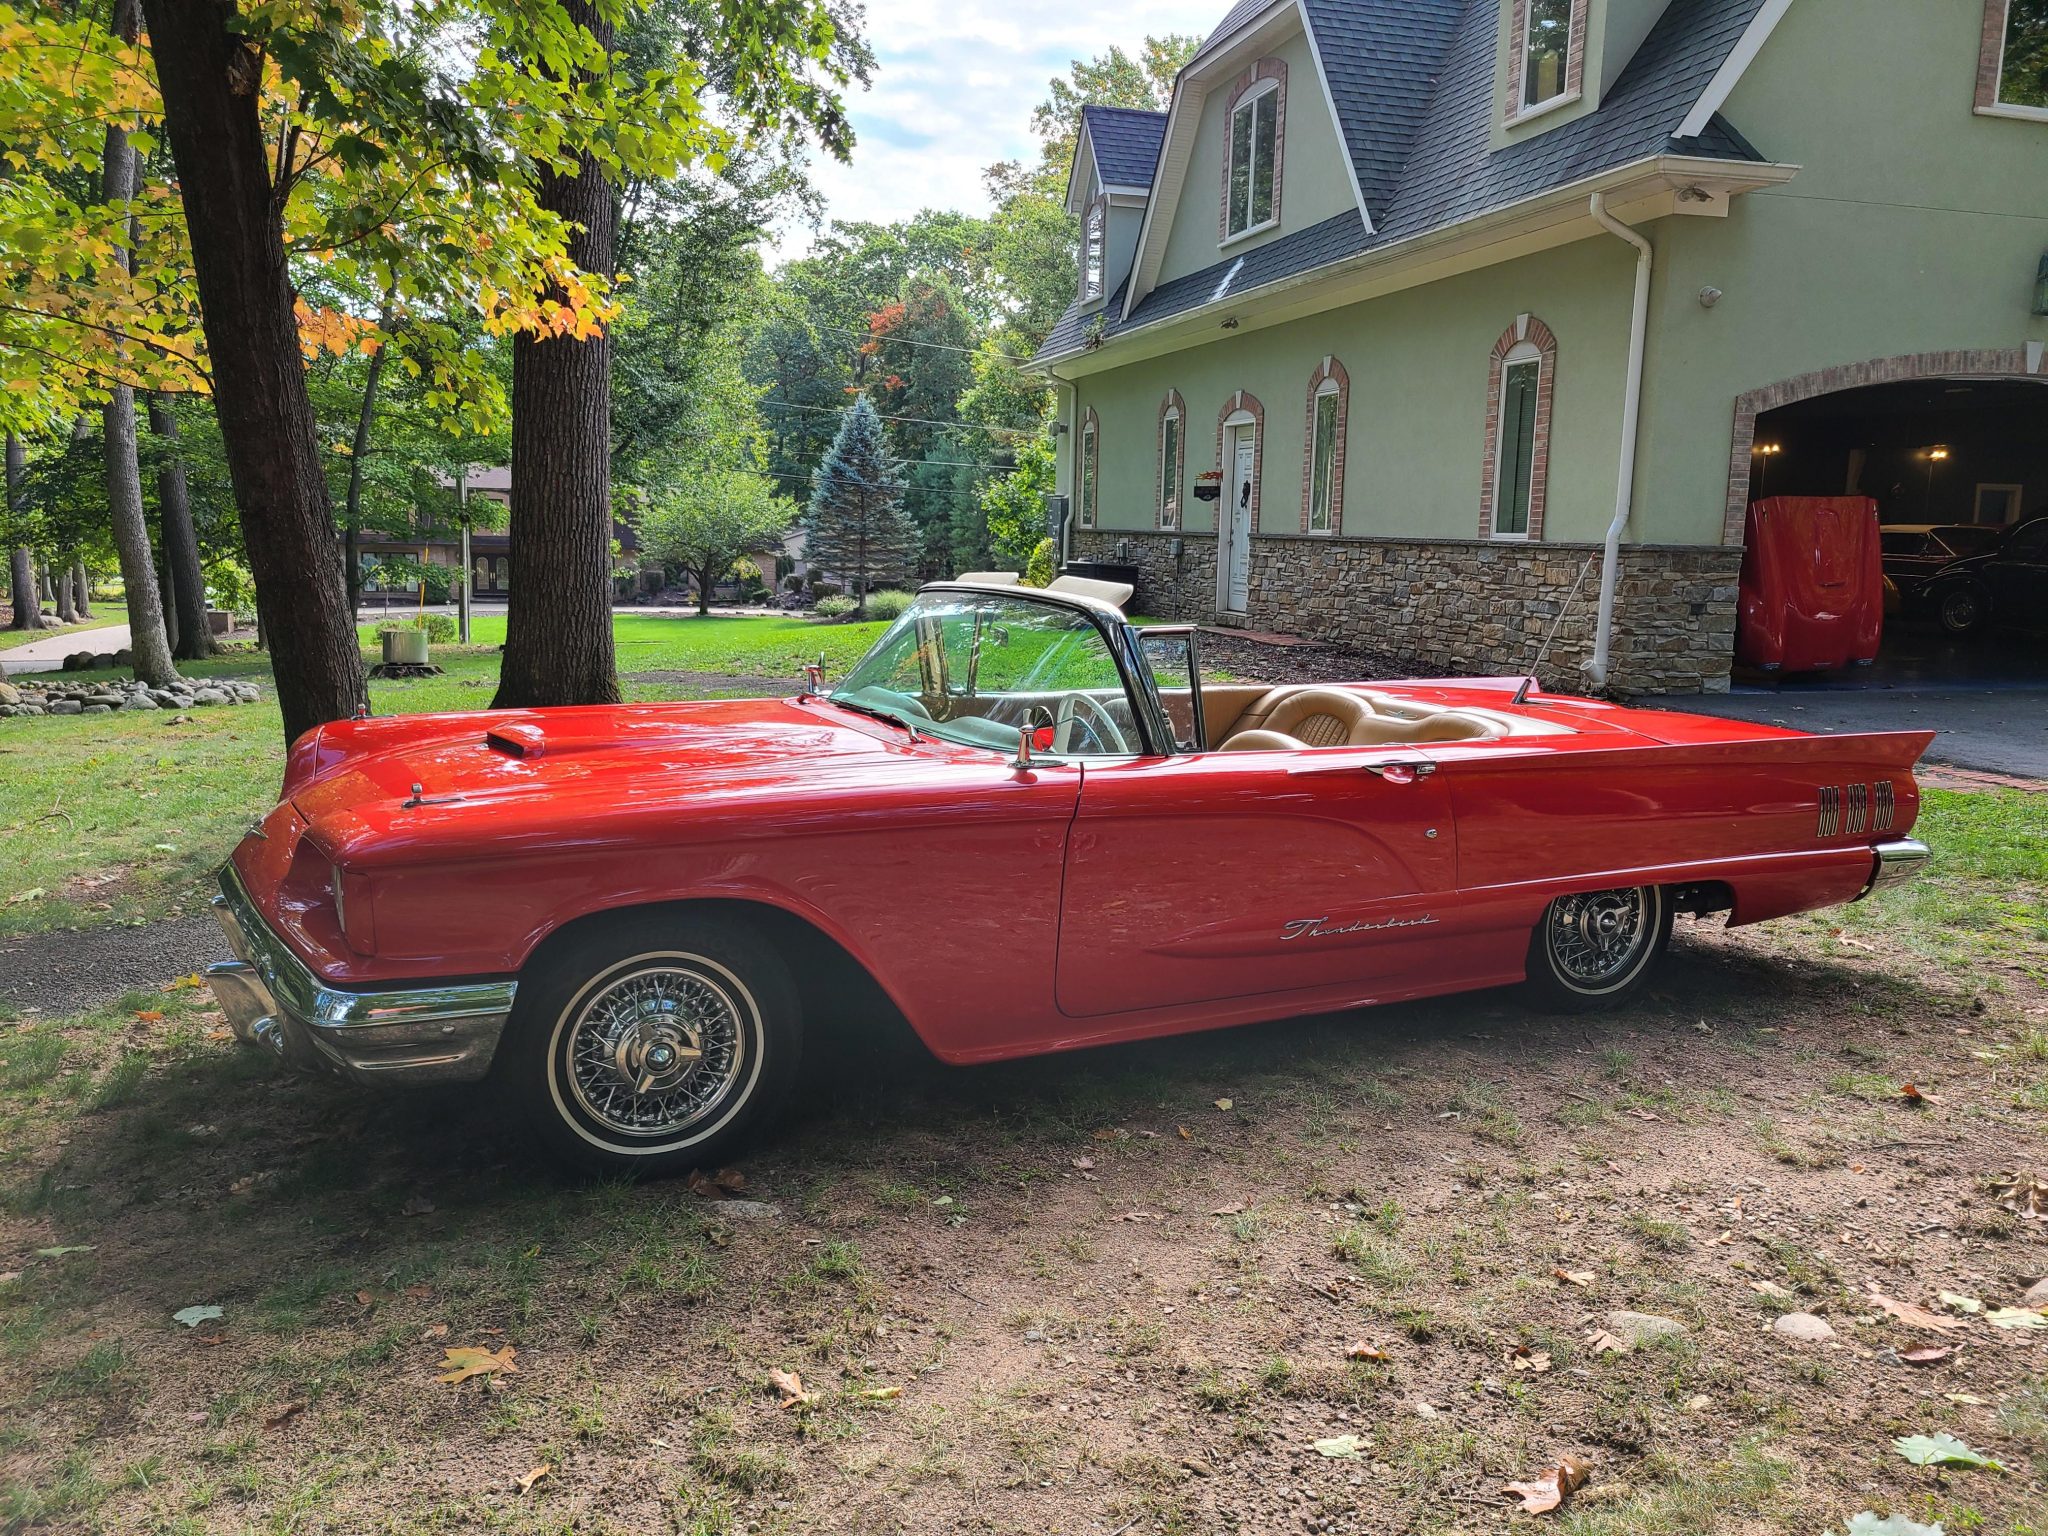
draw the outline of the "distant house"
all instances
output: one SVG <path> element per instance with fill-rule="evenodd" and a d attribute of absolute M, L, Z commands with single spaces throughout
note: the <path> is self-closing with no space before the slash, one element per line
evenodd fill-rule
<path fill-rule="evenodd" d="M 1081 235 L 1077 296 L 1035 360 L 1059 385 L 1069 554 L 1137 565 L 1142 611 L 1380 644 L 1449 670 L 1519 672 L 1548 647 L 1544 675 L 1577 683 L 1602 631 L 1604 542 L 1620 521 L 1605 683 L 1677 692 L 1727 686 L 1746 507 L 1758 491 L 1870 494 L 1892 521 L 2012 520 L 2048 503 L 2048 9 L 2035 0 L 1871 6 L 1864 0 L 1239 0 L 1177 78 L 1167 113 L 1085 109 L 1067 196 Z"/>

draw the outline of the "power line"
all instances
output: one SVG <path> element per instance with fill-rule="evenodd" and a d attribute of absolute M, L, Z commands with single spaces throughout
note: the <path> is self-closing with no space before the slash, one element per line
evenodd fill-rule
<path fill-rule="evenodd" d="M 871 342 L 922 347 L 971 355 L 975 355 L 979 349 L 952 344 L 925 341 L 883 333 L 879 334 L 854 328 L 818 323 L 813 325 L 814 329 L 834 332 L 864 338 Z"/>
<path fill-rule="evenodd" d="M 946 421 L 877 413 L 879 419 L 891 422 L 970 430 L 1019 436 L 1035 436 L 1038 429 L 1005 427 L 962 421 Z M 843 414 L 847 407 L 833 407 L 810 405 L 780 400 L 764 399 L 757 402 L 758 406 L 769 406 L 794 410 L 834 414 Z"/>

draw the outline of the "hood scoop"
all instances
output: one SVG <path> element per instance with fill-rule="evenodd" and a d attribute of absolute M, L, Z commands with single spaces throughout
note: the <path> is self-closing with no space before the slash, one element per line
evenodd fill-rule
<path fill-rule="evenodd" d="M 546 738 L 541 728 L 535 725 L 523 723 L 507 723 L 488 730 L 484 738 L 487 747 L 511 757 L 521 759 L 538 759 L 546 754 Z"/>

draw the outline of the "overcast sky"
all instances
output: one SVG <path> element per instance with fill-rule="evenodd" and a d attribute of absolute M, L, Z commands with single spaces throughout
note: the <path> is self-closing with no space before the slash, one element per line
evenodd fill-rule
<path fill-rule="evenodd" d="M 827 198 L 827 218 L 888 222 L 928 207 L 987 212 L 980 172 L 990 163 L 1037 153 L 1029 122 L 1030 110 L 1046 96 L 1048 82 L 1077 58 L 1091 58 L 1116 43 L 1135 53 L 1146 35 L 1177 31 L 1205 36 L 1228 8 L 1227 0 L 1118 0 L 1102 5 L 1052 6 L 1021 0 L 868 0 L 867 31 L 878 58 L 872 88 L 849 99 L 858 139 L 850 166 L 824 159 L 813 165 L 813 180 Z M 811 239 L 807 227 L 782 230 L 776 256 L 800 255 Z"/>

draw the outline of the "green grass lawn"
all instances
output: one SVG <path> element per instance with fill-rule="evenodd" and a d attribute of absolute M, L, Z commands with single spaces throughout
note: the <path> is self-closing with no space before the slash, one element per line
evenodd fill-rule
<path fill-rule="evenodd" d="M 0 726 L 0 839 L 9 851 L 0 865 L 0 935 L 145 921 L 199 907 L 210 874 L 250 822 L 275 802 L 285 747 L 265 655 L 246 653 L 182 667 L 188 676 L 257 680 L 267 691 L 262 704 L 192 710 L 181 724 L 168 712 L 17 719 Z M 842 675 L 866 650 L 884 624 L 822 624 L 798 618 L 619 615 L 614 624 L 627 697 L 650 700 L 795 692 L 804 662 L 824 654 L 829 675 Z M 477 619 L 472 647 L 438 646 L 433 654 L 445 675 L 414 681 L 372 681 L 372 706 L 378 715 L 484 709 L 495 690 L 505 619 L 495 616 Z M 638 681 L 636 673 L 690 673 L 688 680 Z M 363 627 L 366 663 L 374 659 L 374 626 Z"/>

